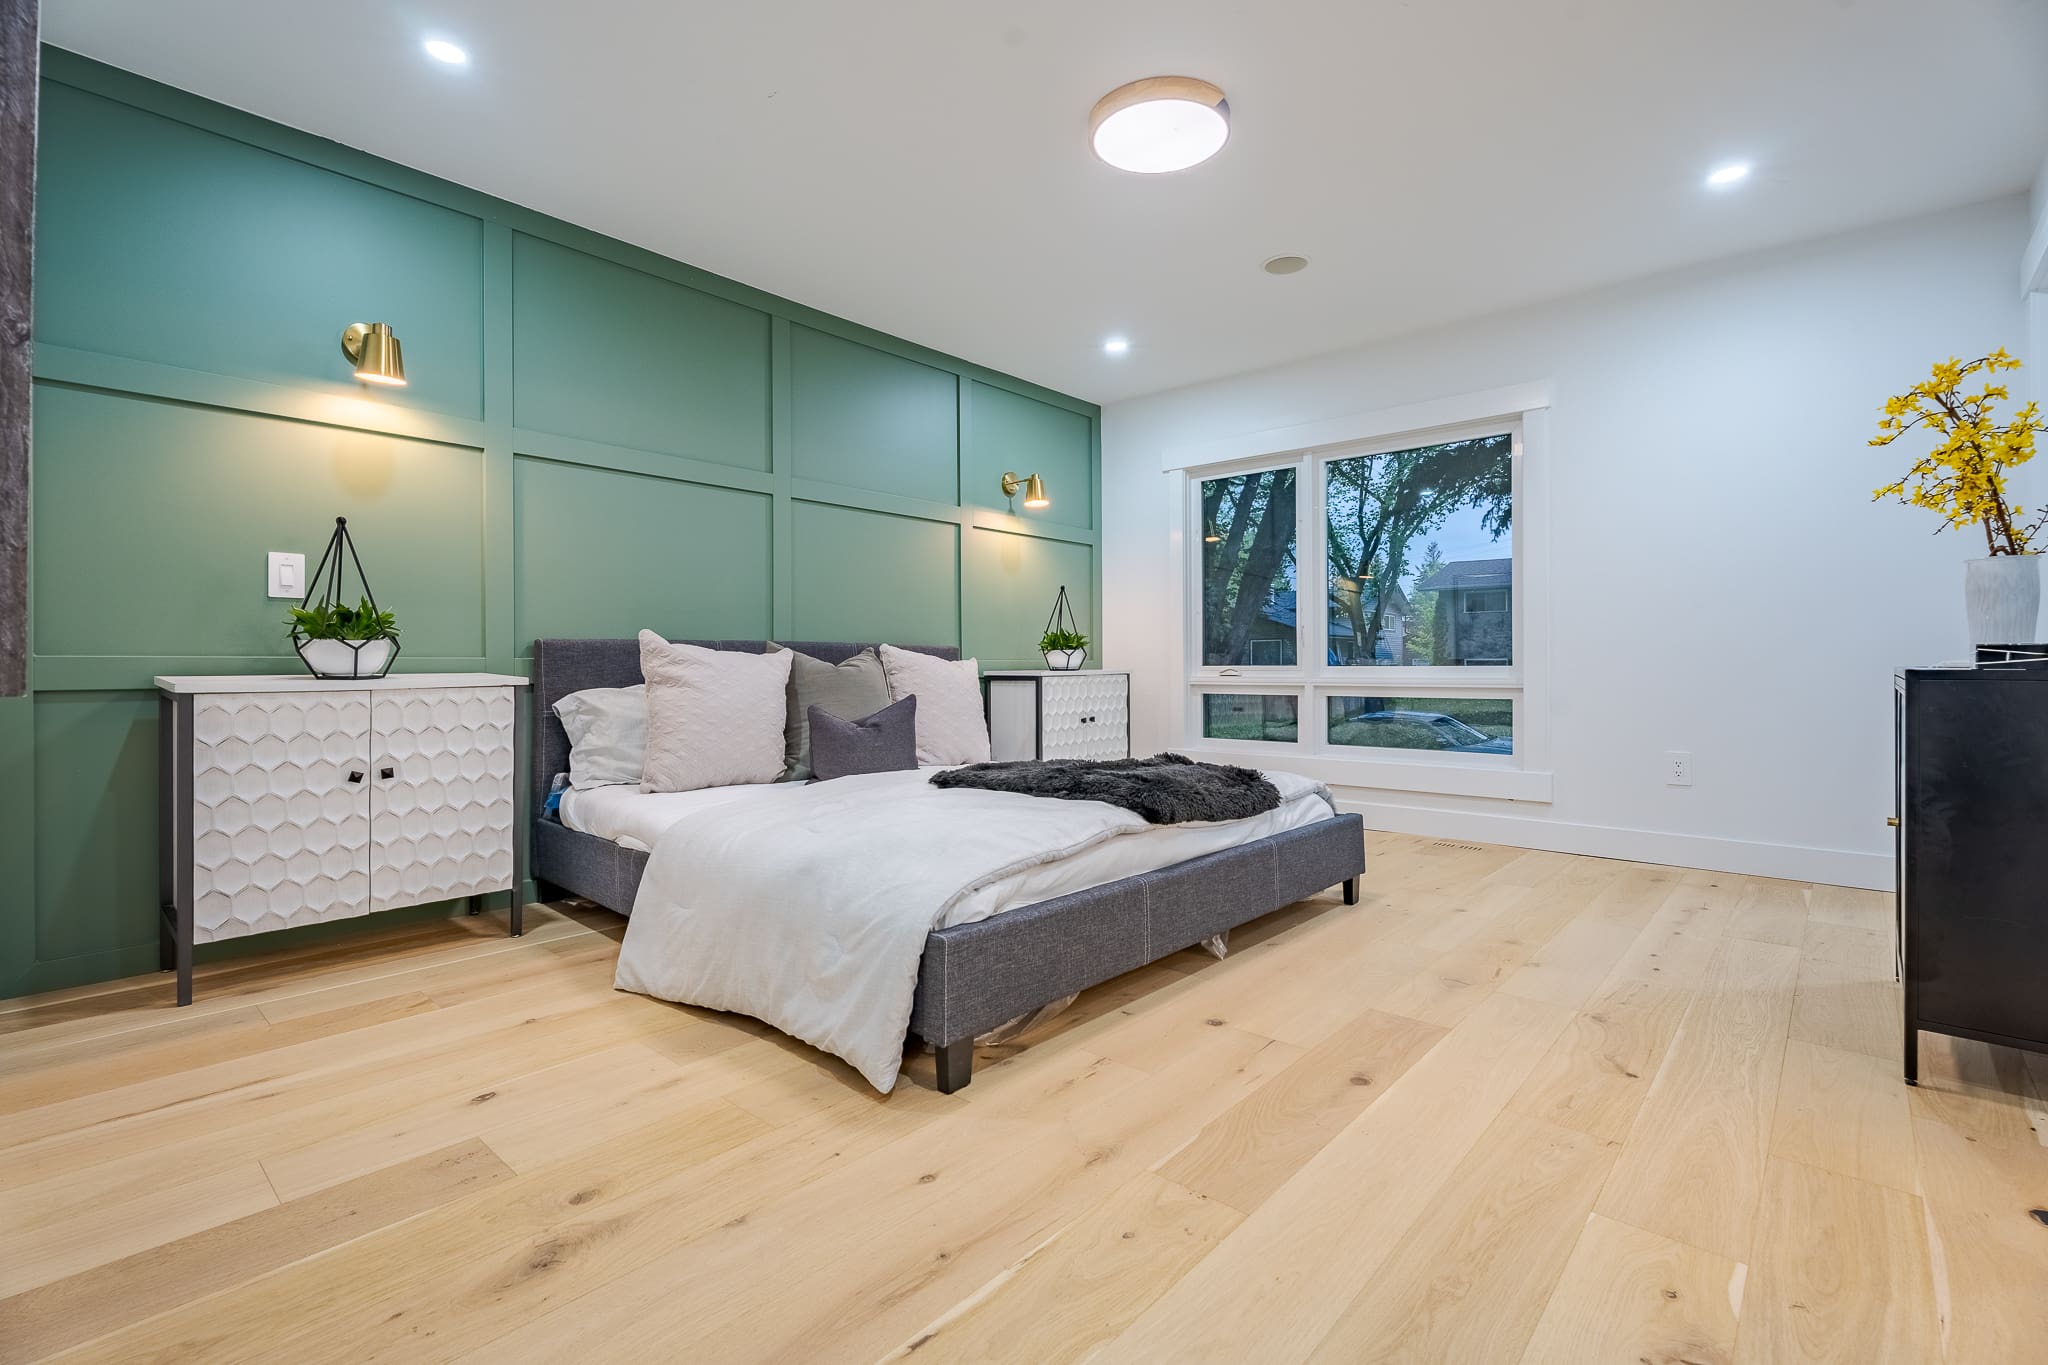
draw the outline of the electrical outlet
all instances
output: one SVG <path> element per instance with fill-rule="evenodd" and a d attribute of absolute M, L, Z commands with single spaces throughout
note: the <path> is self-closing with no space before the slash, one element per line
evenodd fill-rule
<path fill-rule="evenodd" d="M 1689 752 L 1675 751 L 1667 751 L 1665 757 L 1666 785 L 1684 787 L 1693 786 L 1692 756 Z"/>
<path fill-rule="evenodd" d="M 305 596 L 305 557 L 303 553 L 287 552 L 268 552 L 268 597 L 299 600 Z"/>

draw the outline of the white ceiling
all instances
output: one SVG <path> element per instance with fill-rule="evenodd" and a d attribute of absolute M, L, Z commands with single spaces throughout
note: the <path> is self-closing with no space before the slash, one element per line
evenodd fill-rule
<path fill-rule="evenodd" d="M 1109 401 L 1288 360 L 1653 271 L 2023 189 L 2048 149 L 2048 0 L 1041 0 L 1001 5 L 973 0 L 346 0 L 44 0 L 48 41 L 558 216 L 906 338 L 1094 400 Z M 1152 74 L 1196 74 L 1227 91 L 1234 134 L 1217 159 L 1177 176 L 1133 176 L 1103 167 L 1087 151 L 1086 116 L 1100 94 Z M 1756 175 L 1732 192 L 1703 190 L 1707 170 L 1735 157 L 1755 160 Z M 465 70 L 435 64 L 419 47 L 432 34 L 461 42 L 474 58 Z M 1312 258 L 1305 273 L 1271 278 L 1259 262 L 1284 251 Z M 1106 358 L 1101 340 L 1128 335 L 1129 354 Z"/>

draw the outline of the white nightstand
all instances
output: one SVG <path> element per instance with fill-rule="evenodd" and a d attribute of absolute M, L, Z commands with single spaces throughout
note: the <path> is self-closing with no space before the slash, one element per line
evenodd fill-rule
<path fill-rule="evenodd" d="M 178 971 L 178 1004 L 191 1003 L 192 946 L 406 906 L 512 889 L 511 934 L 521 934 L 525 858 L 516 776 L 521 746 L 515 692 L 528 681 L 512 674 L 395 674 L 380 679 L 328 680 L 305 675 L 160 677 L 159 855 L 164 967 Z"/>
<path fill-rule="evenodd" d="M 991 671 L 982 676 L 993 760 L 1014 760 L 1070 758 L 1096 759 L 1129 757 L 1129 674 L 1121 672 L 1083 670 L 1079 671 Z"/>

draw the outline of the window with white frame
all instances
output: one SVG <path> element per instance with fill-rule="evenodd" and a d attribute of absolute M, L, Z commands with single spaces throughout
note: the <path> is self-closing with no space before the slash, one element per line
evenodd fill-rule
<path fill-rule="evenodd" d="M 1523 600 L 1519 530 L 1521 422 L 1504 420 L 1187 471 L 1192 547 L 1191 740 L 1336 757 L 1511 767 L 1517 764 L 1516 732 L 1524 685 L 1518 659 Z"/>

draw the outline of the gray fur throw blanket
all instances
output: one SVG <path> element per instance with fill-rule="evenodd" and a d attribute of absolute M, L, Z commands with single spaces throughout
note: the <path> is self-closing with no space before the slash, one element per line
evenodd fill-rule
<path fill-rule="evenodd" d="M 1238 820 L 1273 810 L 1281 803 L 1278 790 L 1258 771 L 1241 767 L 1196 762 L 1170 751 L 1147 758 L 985 762 L 941 771 L 931 776 L 931 785 L 942 788 L 975 788 L 1070 800 L 1100 801 L 1129 810 L 1153 825 Z"/>

